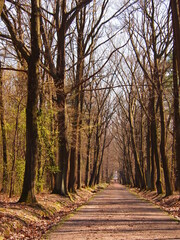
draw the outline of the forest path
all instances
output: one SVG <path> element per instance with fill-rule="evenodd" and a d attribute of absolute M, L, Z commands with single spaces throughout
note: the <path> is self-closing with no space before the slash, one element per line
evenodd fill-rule
<path fill-rule="evenodd" d="M 180 239 L 180 223 L 172 219 L 169 215 L 158 208 L 151 203 L 141 199 L 137 196 L 129 192 L 124 186 L 115 183 L 96 195 L 94 198 L 81 208 L 63 224 L 58 226 L 53 232 L 49 234 L 48 239 L 61 240 L 96 240 L 94 239 L 103 240 L 125 240 L 123 239 L 134 240 L 140 239 L 147 240 L 176 239 Z"/>

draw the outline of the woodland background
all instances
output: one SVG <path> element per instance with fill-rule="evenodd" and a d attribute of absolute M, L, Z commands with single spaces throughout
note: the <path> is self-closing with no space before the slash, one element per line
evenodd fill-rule
<path fill-rule="evenodd" d="M 63 195 L 75 192 L 78 187 L 93 186 L 101 182 L 109 182 L 116 170 L 118 172 L 120 183 L 143 189 L 157 190 L 158 195 L 164 191 L 168 196 L 180 187 L 180 131 L 179 108 L 180 60 L 180 1 L 172 1 L 150 0 L 145 1 L 79 0 L 66 1 L 52 0 L 47 1 L 39 0 L 6 0 L 1 16 L 0 25 L 0 57 L 1 61 L 0 76 L 0 117 L 1 123 L 0 154 L 0 187 L 2 192 L 8 193 L 10 197 L 18 194 L 20 202 L 36 202 L 35 194 L 46 190 Z"/>

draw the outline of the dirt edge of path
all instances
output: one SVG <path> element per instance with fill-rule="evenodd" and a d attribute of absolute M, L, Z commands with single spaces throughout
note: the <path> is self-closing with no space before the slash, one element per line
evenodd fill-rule
<path fill-rule="evenodd" d="M 180 193 L 176 192 L 172 193 L 174 194 L 170 196 L 165 196 L 165 194 L 162 194 L 158 195 L 156 191 L 145 190 L 141 190 L 138 188 L 134 188 L 127 186 L 126 187 L 131 193 L 135 194 L 141 198 L 145 200 L 147 200 L 159 207 L 162 210 L 166 212 L 175 219 L 175 220 L 180 221 Z"/>

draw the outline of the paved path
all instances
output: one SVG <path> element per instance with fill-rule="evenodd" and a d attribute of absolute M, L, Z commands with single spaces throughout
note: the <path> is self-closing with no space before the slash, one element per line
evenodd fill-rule
<path fill-rule="evenodd" d="M 116 239 L 121 240 L 129 239 L 135 240 L 140 239 L 147 240 L 176 239 L 180 239 L 180 223 L 174 220 L 164 212 L 152 204 L 139 198 L 135 195 L 129 192 L 124 186 L 117 184 L 112 184 L 106 189 L 98 194 L 86 205 L 82 207 L 62 225 L 58 227 L 50 234 L 48 239 L 61 240 L 116 240 Z"/>

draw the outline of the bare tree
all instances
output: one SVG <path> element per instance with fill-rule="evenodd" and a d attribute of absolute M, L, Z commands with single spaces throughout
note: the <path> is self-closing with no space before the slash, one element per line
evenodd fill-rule
<path fill-rule="evenodd" d="M 140 49 L 146 50 L 147 54 L 146 56 L 148 60 L 151 67 L 150 72 L 146 70 L 143 64 L 142 57 L 140 57 L 140 53 L 137 49 L 137 45 L 140 46 L 140 40 L 138 26 L 132 23 L 132 25 L 129 25 L 129 33 L 132 45 L 138 61 L 144 73 L 147 77 L 152 85 L 151 99 L 152 107 L 151 105 L 152 113 L 152 133 L 154 132 L 151 138 L 152 140 L 152 144 L 156 143 L 157 139 L 156 127 L 155 104 L 155 93 L 159 94 L 158 95 L 158 101 L 160 117 L 161 127 L 160 150 L 163 167 L 166 186 L 166 194 L 168 195 L 172 194 L 172 188 L 171 184 L 169 171 L 168 160 L 166 150 L 166 131 L 164 110 L 163 91 L 162 85 L 165 78 L 166 68 L 167 70 L 166 60 L 168 53 L 168 49 L 171 42 L 171 29 L 169 26 L 169 19 L 167 15 L 163 20 L 166 33 L 164 43 L 161 45 L 158 44 L 159 38 L 162 40 L 163 34 L 159 34 L 163 31 L 161 26 L 155 19 L 157 13 L 155 9 L 155 5 L 154 1 L 152 1 L 143 5 L 142 8 L 144 12 L 144 21 L 149 23 L 148 28 L 151 33 L 151 39 L 145 40 L 145 48 L 141 45 Z M 158 172 L 158 176 L 160 176 L 159 164 L 157 148 L 157 144 L 155 144 L 153 153 L 154 152 L 155 156 L 156 164 Z M 156 182 L 158 193 L 162 192 L 160 177 L 158 177 Z M 153 58 L 153 66 L 152 64 L 151 55 Z M 161 64 L 160 66 L 160 62 L 160 61 L 164 61 Z M 142 32 L 142 36 L 145 38 Z"/>

